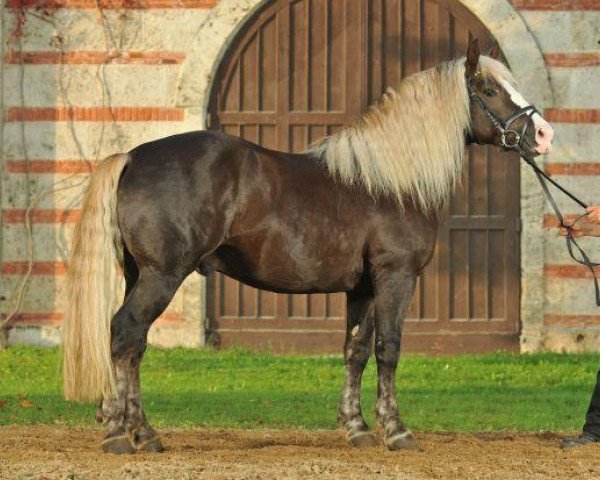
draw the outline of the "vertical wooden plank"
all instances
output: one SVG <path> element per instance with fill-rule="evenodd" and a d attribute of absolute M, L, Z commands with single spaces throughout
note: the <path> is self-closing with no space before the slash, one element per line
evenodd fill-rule
<path fill-rule="evenodd" d="M 289 36 L 290 49 L 289 76 L 290 105 L 289 107 L 291 111 L 305 111 L 308 104 L 308 84 L 307 84 L 309 65 L 307 63 L 307 48 L 309 40 L 307 29 L 306 6 L 305 2 L 297 2 L 290 5 Z"/>
<path fill-rule="evenodd" d="M 258 125 L 254 124 L 246 124 L 240 126 L 240 137 L 241 137 L 251 142 L 255 143 L 259 143 L 259 129 Z"/>
<path fill-rule="evenodd" d="M 439 248 L 437 248 L 430 263 L 426 268 L 422 275 L 423 278 L 422 283 L 423 296 L 421 308 L 421 318 L 427 319 L 428 321 L 437 320 L 439 315 L 439 303 L 440 299 L 439 292 L 440 269 L 439 262 Z"/>
<path fill-rule="evenodd" d="M 438 22 L 436 30 L 438 38 L 434 39 L 436 47 L 436 56 L 439 62 L 443 62 L 453 58 L 451 51 L 452 36 L 451 29 L 451 16 L 447 9 L 440 5 L 438 7 L 437 14 Z"/>
<path fill-rule="evenodd" d="M 403 76 L 408 76 L 421 70 L 420 58 L 421 44 L 421 0 L 404 0 L 403 16 L 404 26 L 403 31 L 402 54 L 402 64 Z"/>
<path fill-rule="evenodd" d="M 464 230 L 451 230 L 450 235 L 450 253 L 451 289 L 450 293 L 451 311 L 451 320 L 465 320 L 469 318 L 469 287 L 468 283 L 469 279 L 469 238 L 468 231 Z"/>
<path fill-rule="evenodd" d="M 346 295 L 342 293 L 335 294 L 331 294 L 327 295 L 327 317 L 330 319 L 341 319 L 345 318 L 346 312 Z"/>
<path fill-rule="evenodd" d="M 419 303 L 417 298 L 414 294 L 410 305 L 408 311 L 407 309 L 406 319 L 412 321 L 418 321 L 420 317 L 419 312 Z"/>
<path fill-rule="evenodd" d="M 226 111 L 239 111 L 240 107 L 240 72 L 241 68 L 239 60 L 233 68 L 233 76 L 226 82 L 226 86 L 224 90 L 222 101 L 222 105 L 220 108 Z"/>
<path fill-rule="evenodd" d="M 441 225 L 438 235 L 438 243 L 436 247 L 437 267 L 437 284 L 438 288 L 437 297 L 437 313 L 436 317 L 441 328 L 448 327 L 450 322 L 452 297 L 451 288 L 450 232 L 447 223 Z"/>
<path fill-rule="evenodd" d="M 304 82 L 303 84 L 305 92 L 305 102 L 300 109 L 303 111 L 309 111 L 311 103 L 311 90 L 313 78 L 311 70 L 312 66 L 311 59 L 312 50 L 311 45 L 312 17 L 311 13 L 312 9 L 312 0 L 304 0 L 304 21 L 305 41 L 303 53 L 304 55 Z"/>
<path fill-rule="evenodd" d="M 306 3 L 311 5 L 309 21 L 310 42 L 309 57 L 309 100 L 308 111 L 327 111 L 327 58 L 328 54 L 327 33 L 327 4 L 326 0 L 314 0 Z"/>
<path fill-rule="evenodd" d="M 241 59 L 241 74 L 240 78 L 242 83 L 241 88 L 241 98 L 240 105 L 242 111 L 258 111 L 258 104 L 259 92 L 257 79 L 258 71 L 258 36 L 255 34 L 251 41 L 243 51 Z"/>
<path fill-rule="evenodd" d="M 469 318 L 478 319 L 487 319 L 488 315 L 488 263 L 487 240 L 487 230 L 471 230 L 469 233 L 469 256 L 468 260 L 469 264 L 469 276 L 468 280 L 469 288 Z"/>
<path fill-rule="evenodd" d="M 308 127 L 304 125 L 291 125 L 290 128 L 290 151 L 295 152 L 303 151 L 306 147 L 307 143 L 308 131 Z"/>
<path fill-rule="evenodd" d="M 470 145 L 469 179 L 468 197 L 469 207 L 469 214 L 474 215 L 487 216 L 489 211 L 488 194 L 488 187 L 489 183 L 488 174 L 488 147 L 477 145 Z"/>
<path fill-rule="evenodd" d="M 371 104 L 378 101 L 382 95 L 384 78 L 383 71 L 383 67 L 387 60 L 383 58 L 383 40 L 385 35 L 384 26 L 384 18 L 385 0 L 373 0 L 367 3 L 367 14 L 368 18 L 367 27 L 367 49 L 368 53 L 367 60 L 367 86 L 368 103 Z"/>
<path fill-rule="evenodd" d="M 235 317 L 239 316 L 240 305 L 239 298 L 240 284 L 237 282 L 228 278 L 221 274 L 219 274 L 220 280 L 220 300 L 222 307 L 222 316 L 227 317 Z"/>
<path fill-rule="evenodd" d="M 383 0 L 383 47 L 382 45 L 384 62 L 382 64 L 382 82 L 381 93 L 388 87 L 397 88 L 403 75 L 402 70 L 402 57 L 401 53 L 402 37 L 402 26 L 403 22 L 402 15 L 402 0 Z"/>
<path fill-rule="evenodd" d="M 276 91 L 277 85 L 277 51 L 274 47 L 277 43 L 277 34 L 276 15 L 259 31 L 261 43 L 260 56 L 260 76 L 259 80 L 260 88 L 260 100 L 259 109 L 262 111 L 275 111 L 277 97 L 272 93 Z"/>
<path fill-rule="evenodd" d="M 264 124 L 259 126 L 259 143 L 266 148 L 273 149 L 277 149 L 277 129 L 275 125 L 266 125 Z"/>
<path fill-rule="evenodd" d="M 295 294 L 293 295 L 287 295 L 288 299 L 288 304 L 289 318 L 298 319 L 305 319 L 309 318 L 309 304 L 308 295 L 304 294 Z"/>
<path fill-rule="evenodd" d="M 490 231 L 490 271 L 491 273 L 489 281 L 490 285 L 490 318 L 497 319 L 506 319 L 507 310 L 506 305 L 506 299 L 507 277 L 505 268 L 506 250 L 505 230 Z"/>
<path fill-rule="evenodd" d="M 505 216 L 510 220 L 507 223 L 505 246 L 506 244 L 505 257 L 504 255 L 506 272 L 505 279 L 506 311 L 506 323 L 514 328 L 514 331 L 518 331 L 519 325 L 520 303 L 520 195 L 520 164 L 518 155 L 512 152 L 504 156 L 503 160 L 511 167 L 507 169 L 506 193 L 507 203 Z"/>
<path fill-rule="evenodd" d="M 309 296 L 309 305 L 310 315 L 311 319 L 318 320 L 326 320 L 327 314 L 327 295 L 323 294 L 313 294 Z"/>
<path fill-rule="evenodd" d="M 439 35 L 439 5 L 427 1 L 421 3 L 421 66 L 422 70 L 431 68 L 440 63 L 438 51 Z"/>
<path fill-rule="evenodd" d="M 346 86 L 346 109 L 347 117 L 351 118 L 361 113 L 363 99 L 367 99 L 366 92 L 363 88 L 363 58 L 364 40 L 363 36 L 364 28 L 362 20 L 363 11 L 362 10 L 363 1 L 346 1 L 346 30 L 352 33 L 346 34 L 346 76 L 345 80 Z"/>
<path fill-rule="evenodd" d="M 290 89 L 293 88 L 293 75 L 291 71 L 291 64 L 295 55 L 291 48 L 290 43 L 292 40 L 290 34 L 290 8 L 288 4 L 277 13 L 277 64 L 278 68 L 277 75 L 277 129 L 278 143 L 277 148 L 286 151 L 289 149 L 289 124 L 288 111 L 293 107 L 290 103 Z"/>
<path fill-rule="evenodd" d="M 329 94 L 330 104 L 328 110 L 340 112 L 345 111 L 345 102 L 347 85 L 346 80 L 345 70 L 347 58 L 346 44 L 348 31 L 345 24 L 346 18 L 347 2 L 340 2 L 336 0 L 332 0 L 330 3 L 331 12 L 329 16 L 330 41 L 329 72 Z"/>
<path fill-rule="evenodd" d="M 510 188 L 506 183 L 507 179 L 507 170 L 510 166 L 511 161 L 506 154 L 502 154 L 493 150 L 492 147 L 487 147 L 488 153 L 490 157 L 488 182 L 489 186 L 489 211 L 491 215 L 502 215 L 509 214 L 508 210 L 511 204 L 507 202 L 507 189 Z M 509 213 L 514 215 L 514 212 Z"/>

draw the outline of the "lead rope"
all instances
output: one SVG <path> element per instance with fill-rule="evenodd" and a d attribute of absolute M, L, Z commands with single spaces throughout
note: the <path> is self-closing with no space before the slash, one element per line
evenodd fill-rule
<path fill-rule="evenodd" d="M 596 305 L 600 308 L 600 289 L 597 276 L 594 267 L 600 266 L 600 263 L 591 261 L 581 246 L 579 245 L 574 236 L 573 227 L 578 221 L 588 215 L 587 212 L 577 217 L 571 224 L 567 225 L 560 209 L 550 191 L 547 181 L 549 182 L 583 208 L 587 209 L 588 205 L 546 174 L 536 163 L 533 158 L 529 156 L 517 145 L 515 149 L 521 157 L 534 171 L 539 182 L 560 223 L 560 226 L 567 230 L 566 243 L 569 254 L 573 260 L 589 269 L 593 278 L 595 291 L 595 297 Z M 578 251 L 582 259 L 575 257 L 574 248 Z"/>

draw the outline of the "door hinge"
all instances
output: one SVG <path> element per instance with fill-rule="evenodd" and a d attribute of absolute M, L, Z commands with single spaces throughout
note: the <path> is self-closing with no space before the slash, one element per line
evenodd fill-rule
<path fill-rule="evenodd" d="M 522 222 L 521 218 L 516 218 L 515 220 L 516 226 L 515 224 L 516 230 L 516 232 L 521 232 L 522 228 Z"/>

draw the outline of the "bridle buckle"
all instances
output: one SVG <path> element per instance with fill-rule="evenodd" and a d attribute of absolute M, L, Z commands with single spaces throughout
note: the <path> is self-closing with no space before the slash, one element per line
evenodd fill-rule
<path fill-rule="evenodd" d="M 520 145 L 521 140 L 521 136 L 518 132 L 509 129 L 502 132 L 501 137 L 501 142 L 502 146 L 509 149 L 513 149 Z"/>

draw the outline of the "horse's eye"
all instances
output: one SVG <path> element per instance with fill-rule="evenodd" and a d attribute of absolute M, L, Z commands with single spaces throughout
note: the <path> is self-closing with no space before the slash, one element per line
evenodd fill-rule
<path fill-rule="evenodd" d="M 489 97 L 493 97 L 497 95 L 498 91 L 492 88 L 485 88 L 483 93 L 487 96 Z"/>

